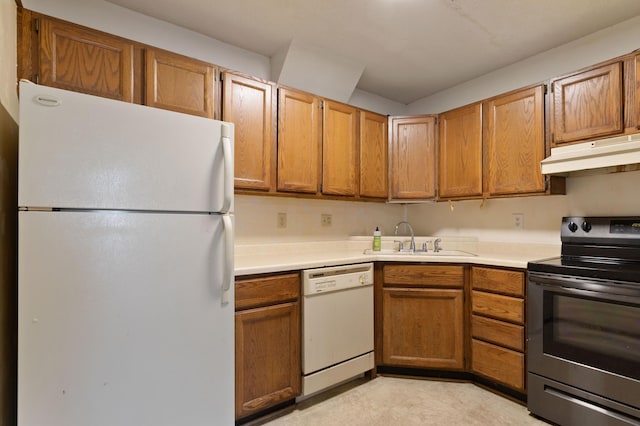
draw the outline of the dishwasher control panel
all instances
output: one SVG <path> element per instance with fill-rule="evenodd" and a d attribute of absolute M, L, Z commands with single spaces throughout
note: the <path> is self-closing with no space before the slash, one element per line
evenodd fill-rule
<path fill-rule="evenodd" d="M 373 263 L 358 264 L 330 267 L 311 269 L 302 271 L 303 291 L 303 295 L 310 295 L 343 290 L 351 288 L 364 286 L 373 284 Z"/>

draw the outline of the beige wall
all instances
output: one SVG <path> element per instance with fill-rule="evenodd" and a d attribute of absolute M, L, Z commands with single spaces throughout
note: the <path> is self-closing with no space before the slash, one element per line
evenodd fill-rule
<path fill-rule="evenodd" d="M 395 225 L 403 216 L 403 207 L 395 204 L 322 200 L 259 196 L 235 196 L 236 240 L 237 244 L 316 240 L 337 240 L 352 235 L 372 235 L 374 229 L 378 225 L 384 233 L 390 233 Z M 277 215 L 280 211 L 287 214 L 287 228 L 277 228 Z M 320 225 L 321 214 L 332 214 L 332 224 L 329 228 Z"/>
<path fill-rule="evenodd" d="M 18 101 L 16 93 L 16 10 L 14 0 L 0 0 L 0 425 L 8 426 L 16 423 L 16 383 L 17 329 L 17 176 Z"/>

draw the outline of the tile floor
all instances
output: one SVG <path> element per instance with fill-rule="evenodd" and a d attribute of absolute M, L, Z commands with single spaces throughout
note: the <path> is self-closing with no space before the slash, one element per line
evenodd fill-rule
<path fill-rule="evenodd" d="M 370 381 L 361 380 L 361 384 L 348 386 L 346 390 L 339 392 L 330 391 L 323 395 L 299 403 L 295 410 L 288 414 L 264 423 L 269 426 L 338 426 L 375 426 L 452 425 L 513 426 L 546 425 L 548 424 L 530 415 L 525 406 L 492 393 L 470 383 L 463 383 L 380 376 Z"/>

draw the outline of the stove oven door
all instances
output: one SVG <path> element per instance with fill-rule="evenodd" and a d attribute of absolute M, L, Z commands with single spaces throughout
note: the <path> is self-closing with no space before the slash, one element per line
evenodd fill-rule
<path fill-rule="evenodd" d="M 619 417 L 623 420 L 620 424 L 640 424 L 640 284 L 624 283 L 554 274 L 530 272 L 528 288 L 528 348 L 529 408 L 532 412 L 563 424 L 565 418 L 573 418 L 568 424 L 575 424 L 577 413 L 572 414 L 571 410 L 589 412 L 589 416 L 605 415 L 611 417 L 607 422 Z M 558 415 L 569 417 L 553 419 L 542 413 L 535 413 L 544 406 Z"/>

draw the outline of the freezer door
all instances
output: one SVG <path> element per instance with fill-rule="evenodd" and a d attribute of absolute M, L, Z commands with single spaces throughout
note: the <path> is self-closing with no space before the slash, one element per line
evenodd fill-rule
<path fill-rule="evenodd" d="M 226 212 L 232 210 L 233 186 L 233 124 L 28 83 L 20 82 L 19 172 L 19 206 L 64 208 Z"/>
<path fill-rule="evenodd" d="M 228 253 L 223 253 L 226 237 L 223 216 L 118 212 L 19 212 L 19 315 L 18 424 L 22 426 L 129 425 L 232 425 L 234 420 L 234 320 L 233 285 L 229 289 L 229 303 L 223 303 L 222 289 L 232 278 L 232 265 L 223 265 Z"/>

